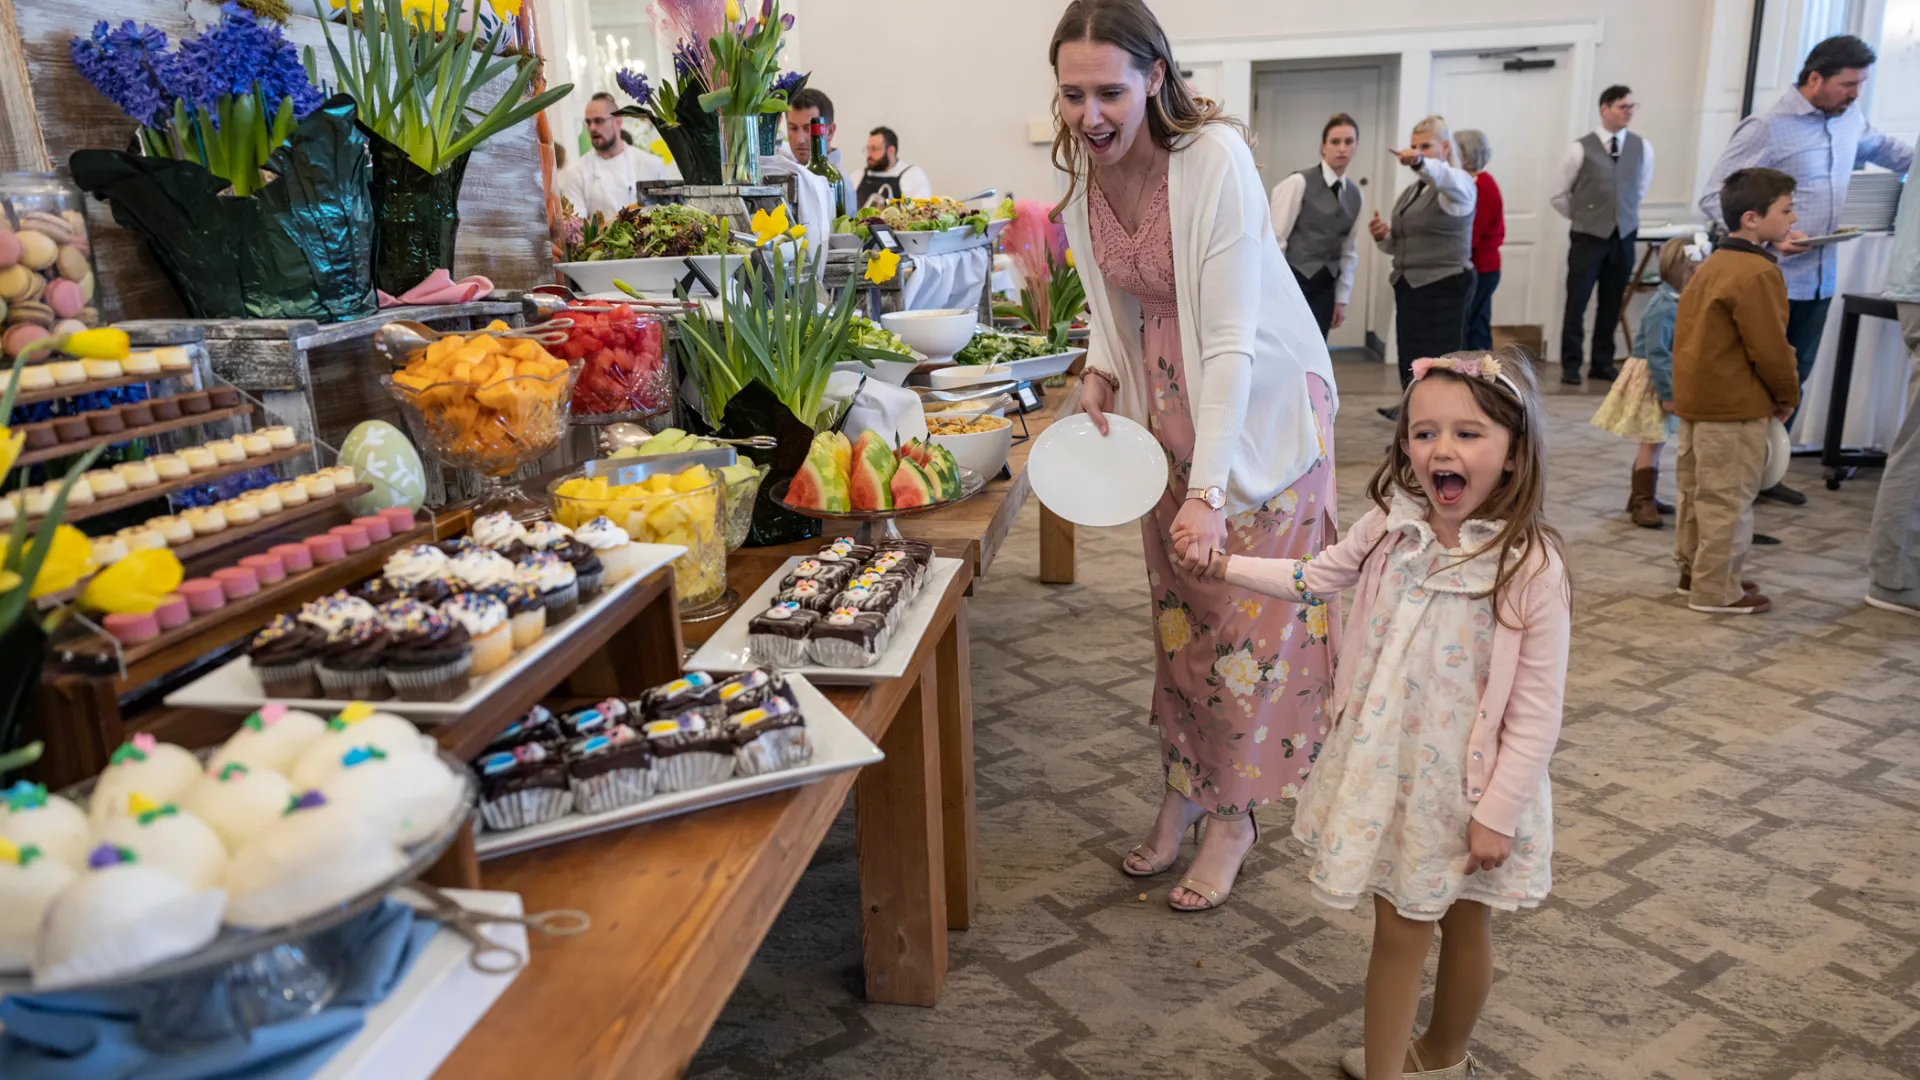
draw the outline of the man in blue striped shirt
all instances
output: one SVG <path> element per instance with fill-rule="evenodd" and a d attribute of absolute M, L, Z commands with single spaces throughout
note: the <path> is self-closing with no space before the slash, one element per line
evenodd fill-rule
<path fill-rule="evenodd" d="M 1745 118 L 1737 128 L 1712 171 L 1699 205 L 1709 221 L 1721 221 L 1720 189 L 1728 176 L 1741 169 L 1762 165 L 1785 172 L 1796 179 L 1795 207 L 1801 231 L 1795 237 L 1828 235 L 1837 230 L 1852 171 L 1870 162 L 1904 175 L 1915 156 L 1913 147 L 1874 129 L 1855 104 L 1877 55 L 1862 39 L 1845 34 L 1822 41 L 1808 54 L 1796 86 L 1788 89 L 1770 109 Z M 1796 351 L 1802 384 L 1812 371 L 1835 287 L 1836 253 L 1832 246 L 1809 249 L 1789 243 L 1778 246 L 1779 265 L 1788 289 L 1790 312 L 1788 336 Z M 1761 496 L 1796 505 L 1805 504 L 1805 496 L 1782 484 L 1762 492 Z"/>

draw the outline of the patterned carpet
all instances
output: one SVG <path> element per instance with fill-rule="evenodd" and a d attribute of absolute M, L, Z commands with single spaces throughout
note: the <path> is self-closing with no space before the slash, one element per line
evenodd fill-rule
<path fill-rule="evenodd" d="M 1538 912 L 1495 918 L 1500 973 L 1475 1046 L 1490 1076 L 1511 1080 L 1895 1080 L 1920 1076 L 1920 622 L 1865 608 L 1862 541 L 1875 489 L 1871 474 L 1829 494 L 1812 462 L 1797 462 L 1789 481 L 1811 495 L 1807 508 L 1761 507 L 1758 524 L 1785 544 L 1759 550 L 1748 571 L 1776 601 L 1772 615 L 1722 621 L 1689 612 L 1672 591 L 1671 532 L 1634 529 L 1623 515 L 1630 448 L 1586 425 L 1599 393 L 1587 388 L 1552 396 L 1551 515 L 1568 539 L 1577 602 L 1566 728 L 1553 769 L 1557 826 L 1554 898 Z M 1225 910 L 1195 918 L 1167 910 L 1165 877 L 1146 890 L 1117 871 L 1121 852 L 1144 835 L 1160 793 L 1154 741 L 1141 719 L 1150 692 L 1149 637 L 1137 530 L 1081 533 L 1078 586 L 1037 584 L 1037 511 L 1031 507 L 974 602 L 974 651 L 983 901 L 973 931 L 953 934 L 945 996 L 936 1010 L 867 1005 L 862 998 L 851 812 L 829 836 L 692 1067 L 695 1077 L 1338 1077 L 1337 1054 L 1358 1041 L 1370 917 L 1338 913 L 1310 901 L 1282 806 L 1264 818 L 1264 837 Z M 1378 367 L 1342 364 L 1337 447 L 1344 521 L 1352 521 L 1389 427 L 1374 414 L 1392 385 Z"/>

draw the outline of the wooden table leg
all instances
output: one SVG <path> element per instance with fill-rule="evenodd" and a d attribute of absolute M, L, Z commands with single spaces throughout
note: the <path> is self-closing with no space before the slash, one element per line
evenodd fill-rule
<path fill-rule="evenodd" d="M 1050 584 L 1073 584 L 1076 578 L 1075 527 L 1073 523 L 1059 517 L 1042 504 L 1040 530 L 1040 581 Z"/>
<path fill-rule="evenodd" d="M 937 1002 L 947 969 L 947 922 L 940 797 L 937 662 L 929 661 L 879 743 L 887 759 L 861 771 L 856 784 L 856 839 L 861 890 L 862 930 L 866 996 L 872 1002 L 931 1006 Z"/>
<path fill-rule="evenodd" d="M 973 731 L 970 672 L 969 601 L 963 599 L 937 649 L 939 720 L 939 754 L 947 916 L 947 927 L 954 930 L 969 930 L 978 890 Z"/>

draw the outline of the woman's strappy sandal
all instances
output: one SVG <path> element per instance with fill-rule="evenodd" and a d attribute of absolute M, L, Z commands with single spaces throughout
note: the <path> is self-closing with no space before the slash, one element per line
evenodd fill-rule
<path fill-rule="evenodd" d="M 1205 898 L 1205 904 L 1189 906 L 1175 903 L 1170 892 L 1168 899 L 1168 906 L 1176 911 L 1190 913 L 1217 909 L 1224 903 L 1246 862 L 1258 845 L 1259 831 L 1257 820 L 1249 809 L 1248 818 L 1253 827 L 1253 838 L 1230 879 L 1223 885 L 1201 882 L 1190 876 L 1183 878 L 1175 885 Z"/>
<path fill-rule="evenodd" d="M 1136 878 L 1148 878 L 1160 875 L 1170 870 L 1179 858 L 1180 841 L 1176 841 L 1173 851 L 1162 861 L 1158 854 L 1146 844 L 1137 845 L 1129 850 L 1119 866 L 1126 875 Z M 1145 871 L 1137 871 L 1128 864 L 1127 859 L 1136 856 L 1150 868 Z M 1189 829 L 1183 829 L 1182 833 L 1191 831 L 1197 846 L 1200 836 L 1200 820 L 1195 820 Z"/>

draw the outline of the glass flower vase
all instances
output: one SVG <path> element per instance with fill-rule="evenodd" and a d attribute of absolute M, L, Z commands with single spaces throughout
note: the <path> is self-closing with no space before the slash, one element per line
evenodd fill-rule
<path fill-rule="evenodd" d="M 761 153 L 761 130 L 768 122 L 771 114 L 753 113 L 743 114 L 723 111 L 719 117 L 722 183 L 730 185 L 758 185 L 761 181 L 760 157 Z"/>

